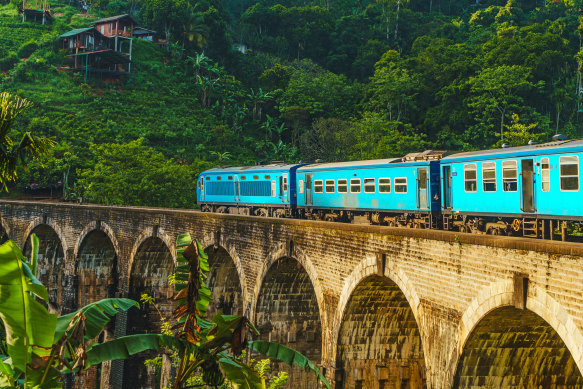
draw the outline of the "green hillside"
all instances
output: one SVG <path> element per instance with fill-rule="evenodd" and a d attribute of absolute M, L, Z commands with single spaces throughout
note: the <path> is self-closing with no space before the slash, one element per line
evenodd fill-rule
<path fill-rule="evenodd" d="M 88 16 L 67 3 L 51 2 L 53 21 L 48 26 L 21 21 L 14 4 L 0 0 L 0 88 L 33 101 L 34 107 L 21 116 L 14 130 L 54 137 L 59 145 L 42 161 L 32 162 L 28 172 L 23 171 L 11 194 L 19 194 L 31 187 L 68 186 L 68 198 L 83 196 L 85 200 L 106 203 L 192 207 L 195 176 L 200 170 L 220 164 L 252 164 L 280 160 L 290 161 L 323 159 L 329 161 L 389 157 L 429 148 L 459 150 L 526 144 L 530 139 L 545 141 L 558 131 L 577 138 L 582 133 L 581 74 L 583 55 L 580 46 L 583 24 L 579 4 L 512 0 L 428 2 L 395 0 L 389 1 L 309 1 L 193 1 L 189 0 L 95 1 Z M 130 12 L 146 27 L 156 29 L 166 45 L 134 40 L 131 77 L 105 79 L 91 75 L 85 84 L 83 74 L 60 69 L 68 62 L 57 36 L 72 29 L 88 26 L 93 19 Z M 128 167 L 124 154 L 135 157 L 135 166 Z M 158 197 L 147 194 L 148 190 L 174 194 Z M 158 160 L 156 169 L 145 160 Z"/>

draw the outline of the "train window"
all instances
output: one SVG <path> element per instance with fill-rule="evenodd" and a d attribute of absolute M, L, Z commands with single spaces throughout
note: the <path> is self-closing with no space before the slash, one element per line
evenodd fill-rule
<path fill-rule="evenodd" d="M 303 180 L 299 180 L 298 183 L 298 191 L 300 194 L 304 193 L 304 182 Z"/>
<path fill-rule="evenodd" d="M 516 192 L 518 188 L 517 161 L 503 161 L 502 164 L 503 186 L 503 192 Z"/>
<path fill-rule="evenodd" d="M 246 176 L 240 176 L 241 181 L 242 180 L 246 180 Z"/>
<path fill-rule="evenodd" d="M 485 162 L 482 164 L 483 192 L 496 192 L 496 166 L 495 162 Z"/>
<path fill-rule="evenodd" d="M 357 179 L 359 178 L 355 179 L 351 179 L 350 182 L 350 192 L 353 193 L 360 193 L 361 191 L 361 179 Z"/>
<path fill-rule="evenodd" d="M 332 179 L 329 179 L 325 180 L 325 192 L 328 193 L 334 193 L 335 191 L 335 181 Z"/>
<path fill-rule="evenodd" d="M 561 191 L 579 191 L 579 162 L 577 156 L 564 156 L 559 158 L 560 171 L 561 187 Z"/>
<path fill-rule="evenodd" d="M 542 158 L 541 161 L 541 190 L 544 192 L 549 192 L 550 190 L 550 163 L 549 158 Z"/>
<path fill-rule="evenodd" d="M 314 180 L 314 193 L 322 193 L 323 191 L 323 180 Z"/>
<path fill-rule="evenodd" d="M 207 176 L 206 179 L 208 182 L 210 180 L 210 176 Z"/>
<path fill-rule="evenodd" d="M 391 179 L 389 178 L 380 178 L 378 179 L 379 193 L 390 193 L 391 191 Z"/>
<path fill-rule="evenodd" d="M 223 177 L 219 176 L 218 175 L 217 180 L 221 181 L 219 180 L 222 180 L 222 178 Z"/>
<path fill-rule="evenodd" d="M 464 176 L 465 188 L 465 192 L 477 192 L 477 168 L 476 164 L 464 164 Z"/>
<path fill-rule="evenodd" d="M 270 179 L 271 178 L 270 175 L 265 175 L 265 179 Z"/>
<path fill-rule="evenodd" d="M 406 177 L 403 177 L 399 178 L 395 178 L 394 181 L 394 185 L 395 193 L 407 193 L 408 188 L 407 187 L 407 179 Z"/>
<path fill-rule="evenodd" d="M 347 179 L 339 179 L 337 182 L 337 188 L 339 193 L 346 193 L 348 192 L 348 188 Z"/>
<path fill-rule="evenodd" d="M 259 176 L 258 175 L 254 175 L 253 178 L 254 179 L 259 179 Z"/>
<path fill-rule="evenodd" d="M 375 193 L 376 191 L 375 179 L 373 178 L 365 178 L 364 181 L 364 192 L 367 193 Z"/>
<path fill-rule="evenodd" d="M 283 178 L 283 190 L 286 191 L 288 190 L 288 178 L 289 177 L 285 176 Z"/>
<path fill-rule="evenodd" d="M 233 178 L 233 176 L 228 176 L 228 180 L 232 180 Z"/>

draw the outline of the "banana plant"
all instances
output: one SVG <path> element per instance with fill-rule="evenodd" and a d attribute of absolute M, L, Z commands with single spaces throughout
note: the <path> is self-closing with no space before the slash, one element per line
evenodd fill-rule
<path fill-rule="evenodd" d="M 114 315 L 139 304 L 133 300 L 120 298 L 103 300 L 88 305 L 73 313 L 59 317 L 49 313 L 39 300 L 47 302 L 48 298 L 47 290 L 35 277 L 39 242 L 36 236 L 32 235 L 32 253 L 30 261 L 25 258 L 15 243 L 10 240 L 0 247 L 0 318 L 5 331 L 7 353 L 0 364 L 0 388 L 37 388 L 50 389 L 62 387 L 61 374 L 78 372 L 109 360 L 126 359 L 142 351 L 168 349 L 174 350 L 178 358 L 178 366 L 173 389 L 185 389 L 195 374 L 201 373 L 206 385 L 219 386 L 227 379 L 241 388 L 265 389 L 265 381 L 254 368 L 237 358 L 246 347 L 253 351 L 312 371 L 326 388 L 332 388 L 315 365 L 299 352 L 276 343 L 258 340 L 247 342 L 247 332 L 258 334 L 257 329 L 244 316 L 217 314 L 210 320 L 205 319 L 211 294 L 205 283 L 206 274 L 209 270 L 208 258 L 199 242 L 193 241 L 189 234 L 179 236 L 177 243 L 177 259 L 179 263 L 174 274 L 176 294 L 173 298 L 179 304 L 173 313 L 175 323 L 173 333 L 129 335 L 101 343 L 95 341 Z"/>
<path fill-rule="evenodd" d="M 119 357 L 125 353 L 128 357 L 134 353 L 148 349 L 158 350 L 164 347 L 172 349 L 176 352 L 177 369 L 173 389 L 181 389 L 189 387 L 194 376 L 201 373 L 205 384 L 213 387 L 220 386 L 226 379 L 242 388 L 253 389 L 265 389 L 265 381 L 252 366 L 237 358 L 245 348 L 264 355 L 312 371 L 327 389 L 331 387 L 317 367 L 299 352 L 277 343 L 258 340 L 247 342 L 247 332 L 258 335 L 258 331 L 246 317 L 235 315 L 226 315 L 219 312 L 210 320 L 205 319 L 207 308 L 211 300 L 211 293 L 205 284 L 206 274 L 209 270 L 208 258 L 199 242 L 193 240 L 189 234 L 179 235 L 177 242 L 177 265 L 174 276 L 176 293 L 173 299 L 179 304 L 173 313 L 175 323 L 173 336 L 164 334 L 131 335 L 101 344 L 97 344 L 86 352 L 89 364 L 97 364 L 114 357 Z"/>
<path fill-rule="evenodd" d="M 39 241 L 34 233 L 31 237 L 31 260 L 24 257 L 21 251 L 13 241 L 8 241 L 0 246 L 0 319 L 4 333 L 5 355 L 0 355 L 0 388 L 62 388 L 60 380 L 62 372 L 73 372 L 81 370 L 86 366 L 86 351 L 92 344 L 92 340 L 99 336 L 114 314 L 137 305 L 135 301 L 127 299 L 107 299 L 87 305 L 76 312 L 60 317 L 49 312 L 42 302 L 48 303 L 48 291 L 36 277 Z"/>

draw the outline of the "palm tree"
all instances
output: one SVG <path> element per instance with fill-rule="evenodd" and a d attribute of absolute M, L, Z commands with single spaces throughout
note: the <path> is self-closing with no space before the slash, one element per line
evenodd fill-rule
<path fill-rule="evenodd" d="M 37 158 L 55 144 L 54 140 L 49 138 L 34 136 L 29 132 L 25 132 L 22 136 L 19 141 L 15 141 L 10 135 L 10 131 L 15 121 L 20 114 L 27 109 L 32 106 L 32 102 L 6 92 L 0 93 L 0 185 L 7 191 L 7 182 L 14 181 L 17 177 L 17 167 L 20 165 L 26 165 L 27 160 Z"/>
<path fill-rule="evenodd" d="M 187 13 L 183 20 L 181 31 L 182 39 L 182 46 L 184 49 L 187 44 L 194 44 L 197 49 L 201 49 L 206 45 L 209 32 L 208 26 L 204 25 L 204 18 L 202 14 L 196 11 L 194 7 L 189 7 Z"/>

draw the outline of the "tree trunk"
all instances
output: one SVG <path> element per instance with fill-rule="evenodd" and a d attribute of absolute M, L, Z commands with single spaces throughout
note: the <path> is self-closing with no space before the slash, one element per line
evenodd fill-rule
<path fill-rule="evenodd" d="M 395 24 L 395 42 L 397 41 L 398 29 L 398 24 L 400 8 L 400 0 L 398 0 L 397 3 L 396 21 Z"/>

